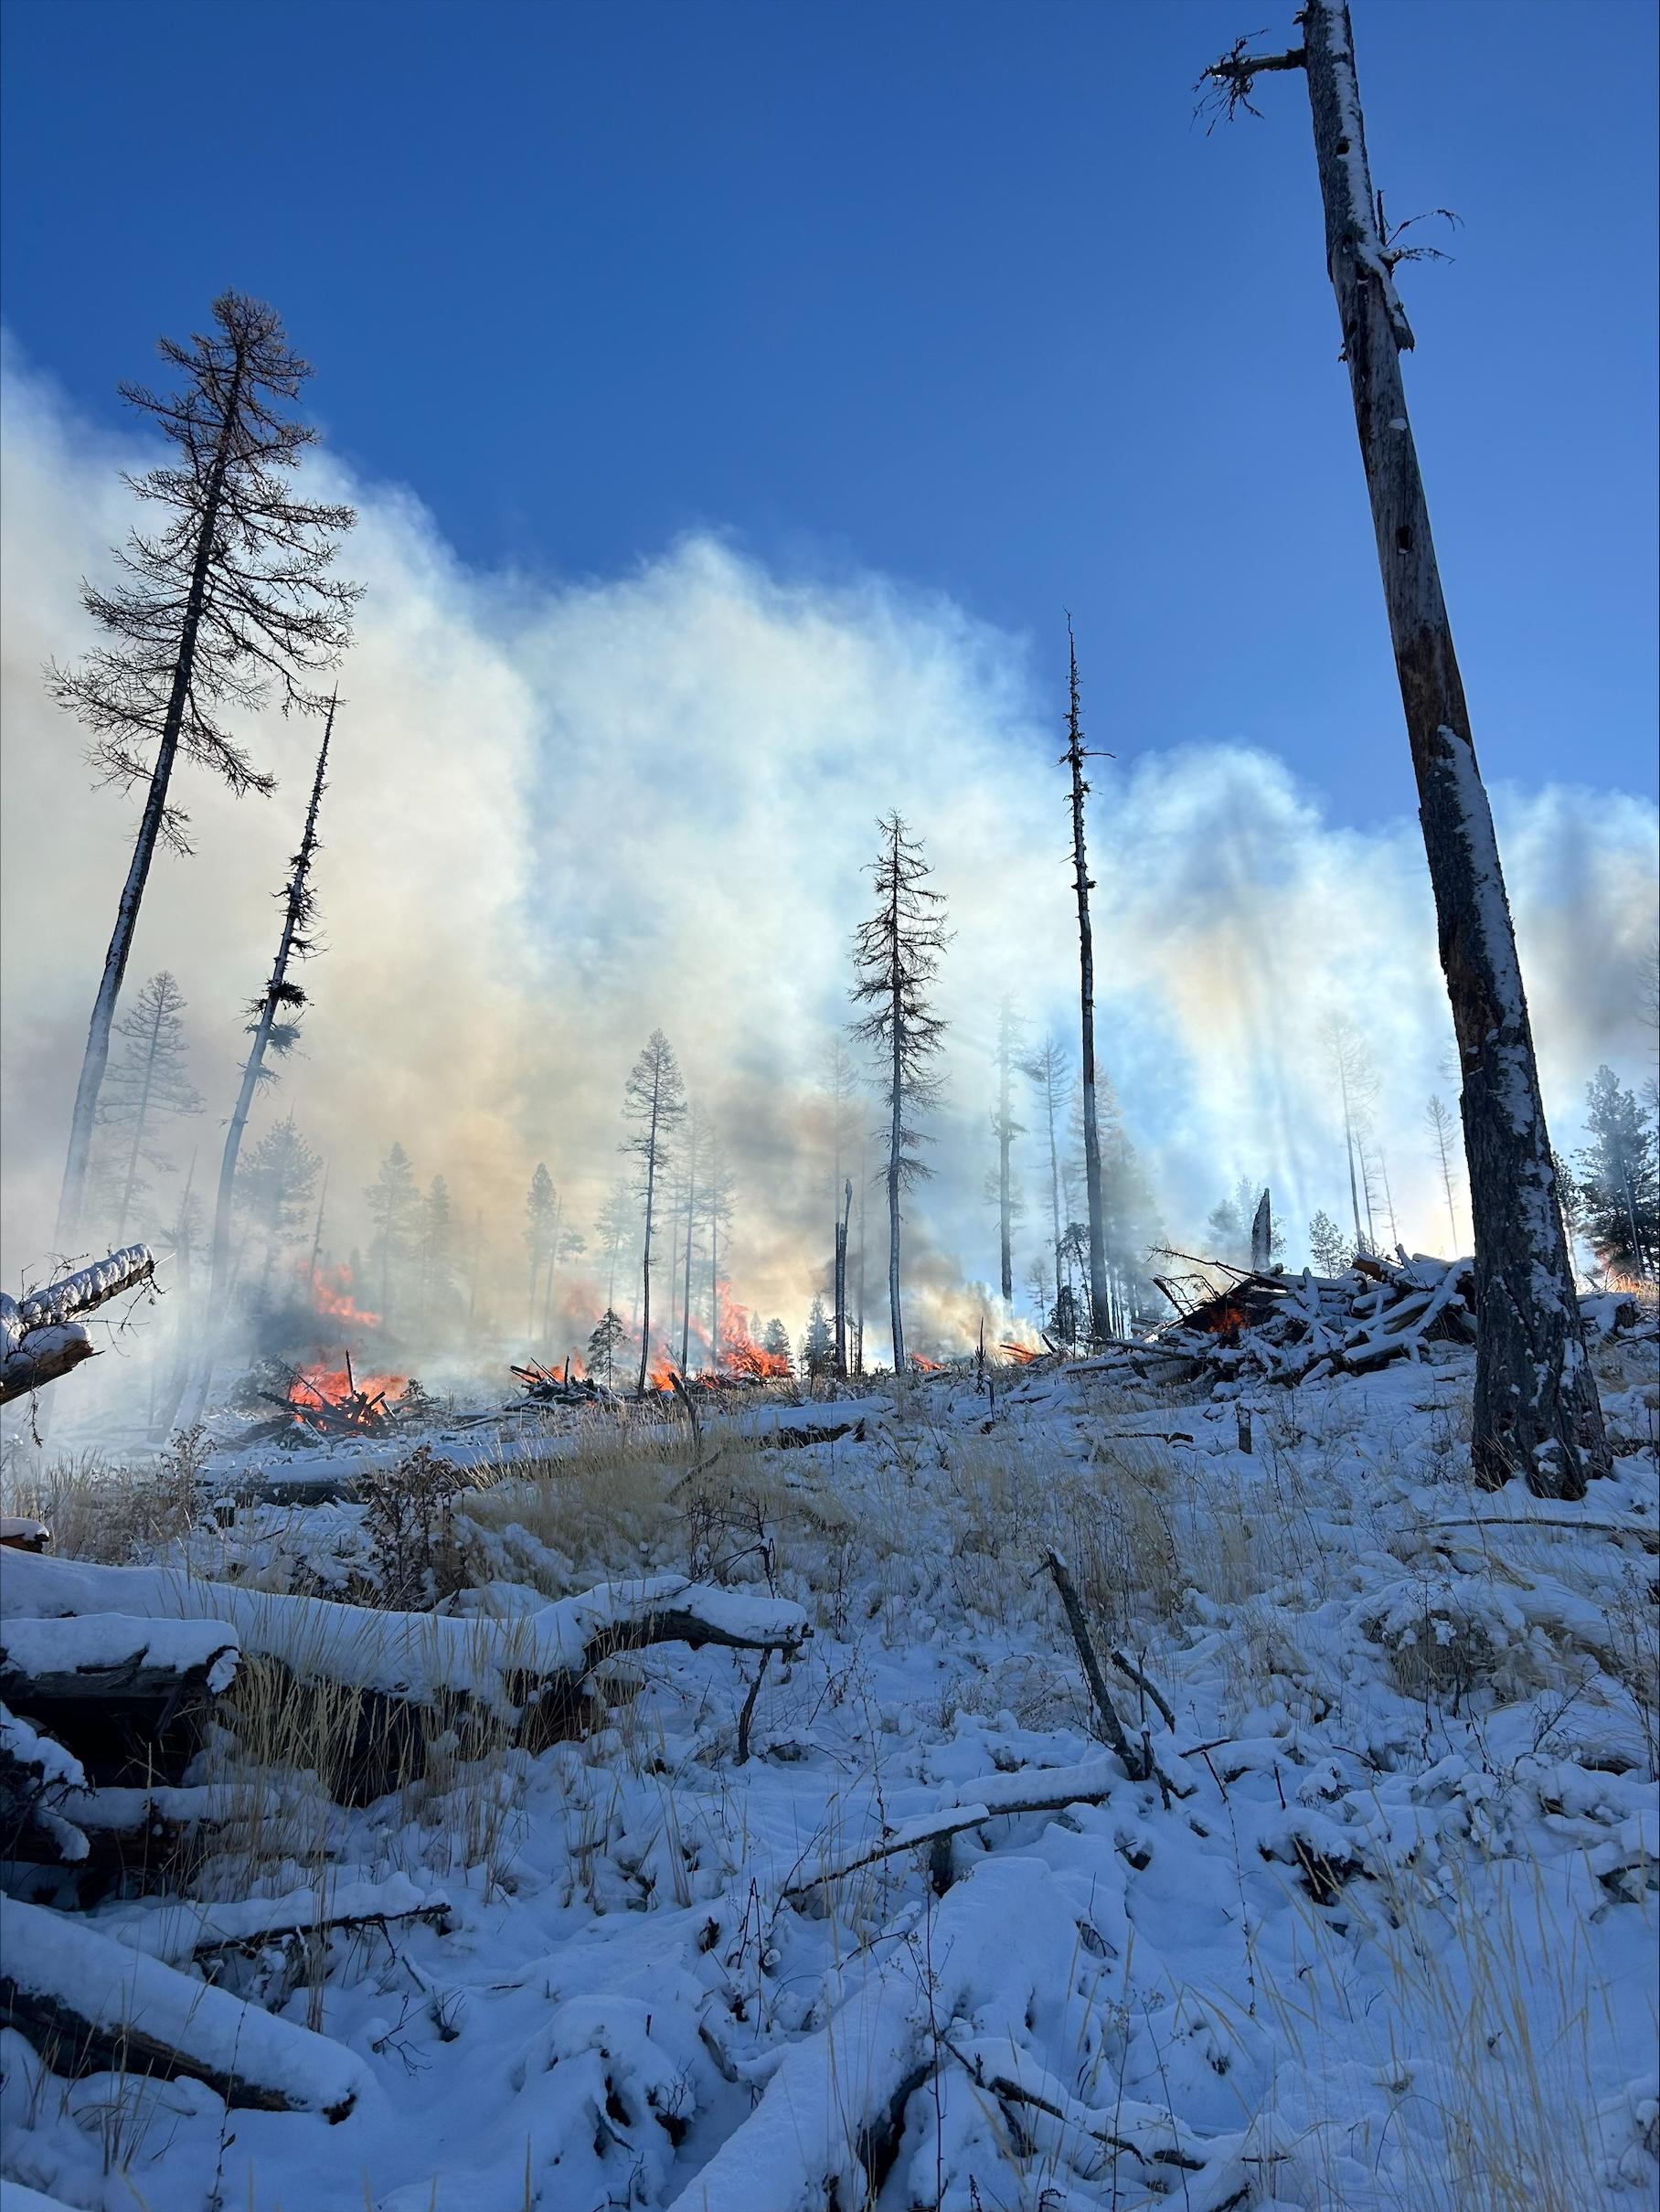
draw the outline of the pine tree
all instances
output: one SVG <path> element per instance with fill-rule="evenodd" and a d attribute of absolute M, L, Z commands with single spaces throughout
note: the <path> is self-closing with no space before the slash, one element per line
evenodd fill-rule
<path fill-rule="evenodd" d="M 301 1133 L 292 1111 L 271 1127 L 243 1160 L 236 1186 L 237 1198 L 263 1250 L 257 1303 L 262 1308 L 268 1303 L 272 1271 L 282 1252 L 304 1239 L 310 1225 L 311 1203 L 323 1164 Z"/>
<path fill-rule="evenodd" d="M 1379 1084 L 1377 1070 L 1367 1044 L 1346 1015 L 1333 1012 L 1322 1023 L 1321 1037 L 1331 1082 L 1339 1101 L 1347 1165 L 1356 1250 L 1372 1252 L 1376 1241 L 1362 1219 L 1363 1196 L 1369 1213 L 1369 1194 L 1364 1185 L 1364 1142 Z"/>
<path fill-rule="evenodd" d="M 1307 1241 L 1313 1265 L 1316 1272 L 1324 1276 L 1334 1277 L 1343 1273 L 1352 1262 L 1353 1249 L 1329 1216 L 1321 1208 L 1308 1224 Z"/>
<path fill-rule="evenodd" d="M 538 1290 L 543 1266 L 549 1260 L 555 1238 L 556 1191 L 546 1164 L 537 1163 L 525 1201 L 526 1228 L 523 1233 L 529 1261 L 529 1278 L 527 1336 L 535 1339 Z"/>
<path fill-rule="evenodd" d="M 1084 745 L 1080 718 L 1080 689 L 1075 642 L 1069 614 L 1069 682 L 1068 745 L 1063 760 L 1069 769 L 1073 844 L 1074 885 L 1079 920 L 1080 1002 L 1080 1072 L 1084 1155 L 1089 1230 L 1089 1288 L 1091 1338 L 1104 1338 L 1110 1332 L 1095 1065 L 1093 941 L 1089 894 L 1094 886 L 1088 874 L 1085 831 L 1085 800 L 1091 787 L 1083 774 L 1083 763 L 1090 755 Z"/>
<path fill-rule="evenodd" d="M 789 1332 L 782 1319 L 774 1317 L 767 1325 L 762 1341 L 762 1348 L 771 1359 L 782 1359 L 785 1374 L 793 1374 L 794 1365 Z"/>
<path fill-rule="evenodd" d="M 900 1283 L 901 1191 L 929 1174 L 916 1149 L 923 1139 L 915 1121 L 937 1103 L 943 1081 L 933 1067 L 947 1024 L 932 1011 L 928 996 L 948 937 L 942 916 L 943 896 L 929 888 L 922 847 L 896 812 L 878 823 L 883 843 L 879 858 L 870 867 L 877 892 L 877 912 L 855 933 L 853 1001 L 872 1010 L 852 1026 L 855 1038 L 871 1048 L 880 1065 L 877 1081 L 887 1111 L 885 1181 L 889 1202 L 890 1328 L 895 1375 L 906 1373 Z"/>
<path fill-rule="evenodd" d="M 1208 1224 L 1216 1240 L 1216 1248 L 1209 1256 L 1239 1267 L 1250 1266 L 1252 1222 L 1265 1185 L 1247 1175 L 1240 1176 L 1231 1194 L 1222 1199 L 1208 1216 Z M 1285 1242 L 1282 1229 L 1276 1225 L 1272 1231 L 1271 1250 L 1274 1259 L 1282 1257 Z"/>
<path fill-rule="evenodd" d="M 378 1270 L 380 1312 L 388 1316 L 393 1310 L 393 1280 L 411 1251 L 420 1203 L 412 1164 L 400 1143 L 394 1143 L 382 1164 L 376 1181 L 366 1192 L 367 1205 L 376 1230 L 370 1243 L 370 1254 Z"/>
<path fill-rule="evenodd" d="M 170 1120 L 199 1114 L 204 1101 L 186 1073 L 187 1052 L 182 1017 L 186 1004 L 172 973 L 163 971 L 150 976 L 113 1027 L 124 1048 L 109 1065 L 97 1118 L 103 1135 L 97 1165 L 100 1194 L 116 1218 L 111 1248 L 125 1244 L 128 1227 L 151 1188 L 145 1170 L 170 1174 L 176 1164 L 160 1144 L 161 1125 Z"/>
<path fill-rule="evenodd" d="M 654 1030 L 631 1072 L 625 1089 L 623 1117 L 634 1125 L 619 1148 L 639 1161 L 636 1189 L 644 1203 L 640 1364 L 637 1385 L 638 1396 L 644 1397 L 652 1341 L 651 1304 L 653 1241 L 658 1181 L 672 1142 L 686 1112 L 684 1081 L 669 1044 L 662 1030 Z"/>
<path fill-rule="evenodd" d="M 1621 1283 L 1654 1279 L 1660 1265 L 1660 1175 L 1656 1174 L 1651 1114 L 1631 1090 L 1621 1085 L 1612 1070 L 1603 1064 L 1588 1087 L 1585 1122 L 1592 1142 L 1578 1154 L 1580 1198 L 1586 1237 L 1607 1277 Z"/>
<path fill-rule="evenodd" d="M 356 589 L 329 573 L 339 541 L 355 518 L 350 507 L 294 500 L 286 479 L 316 433 L 286 410 L 313 372 L 291 348 L 274 311 L 231 291 L 213 302 L 214 330 L 182 345 L 164 337 L 158 351 L 183 381 L 172 395 L 126 383 L 122 395 L 176 448 L 176 462 L 129 481 L 132 491 L 160 515 L 156 529 L 133 531 L 118 559 L 125 580 L 108 591 L 84 586 L 83 604 L 112 642 L 92 650 L 77 670 L 48 669 L 53 696 L 94 733 L 90 759 L 100 781 L 146 793 L 90 1021 L 74 1106 L 55 1244 L 63 1252 L 75 1243 L 114 1016 L 152 864 L 159 844 L 186 853 L 186 817 L 171 790 L 179 755 L 221 778 L 237 795 L 274 788 L 225 727 L 227 708 L 252 709 L 276 687 L 283 707 L 320 712 L 324 703 L 303 679 L 335 664 L 347 644 Z"/>

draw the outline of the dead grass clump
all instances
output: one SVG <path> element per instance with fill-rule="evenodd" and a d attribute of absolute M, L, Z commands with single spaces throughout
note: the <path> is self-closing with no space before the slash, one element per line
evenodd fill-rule
<path fill-rule="evenodd" d="M 5 1511 L 41 1519 L 52 1532 L 53 1550 L 60 1556 L 119 1566 L 146 1559 L 188 1535 L 200 1510 L 200 1478 L 209 1450 L 205 1430 L 199 1427 L 180 1433 L 156 1460 L 138 1467 L 111 1463 L 95 1451 L 9 1472 L 5 1486 Z"/>

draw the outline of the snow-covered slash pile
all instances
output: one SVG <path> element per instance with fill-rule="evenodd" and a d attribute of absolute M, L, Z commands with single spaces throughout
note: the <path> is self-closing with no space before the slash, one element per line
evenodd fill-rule
<path fill-rule="evenodd" d="M 1630 2208 L 1653 2203 L 1660 2171 L 1656 1988 L 1658 1388 L 1652 1332 L 1599 1345 L 1616 1472 L 1572 1507 L 1468 1485 L 1468 1350 L 1426 1343 L 1418 1358 L 1273 1393 L 1247 1429 L 1225 1399 L 1068 1368 L 1003 1377 L 993 1401 L 944 1377 L 865 1415 L 863 1431 L 785 1451 L 717 1433 L 514 1467 L 432 1507 L 430 1460 L 416 1526 L 367 1500 L 223 1510 L 133 1569 L 0 1553 L 0 1689 L 15 1710 L 0 1749 L 6 1898 L 0 1909 L 0 2173 L 66 2207 L 408 2211 L 1074 2212 L 1102 2207 Z M 1094 1693 L 1059 1595 L 1074 1591 L 1103 1681 Z"/>

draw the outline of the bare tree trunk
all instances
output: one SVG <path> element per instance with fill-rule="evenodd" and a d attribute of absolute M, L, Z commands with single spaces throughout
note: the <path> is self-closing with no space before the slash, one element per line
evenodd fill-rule
<path fill-rule="evenodd" d="M 1576 1499 L 1611 1462 L 1595 1383 L 1585 1355 L 1514 931 L 1486 792 L 1479 774 L 1407 408 L 1399 353 L 1413 341 L 1395 288 L 1367 163 L 1346 0 L 1310 0 L 1303 12 L 1304 48 L 1272 64 L 1306 68 L 1325 218 L 1328 273 L 1336 297 L 1392 641 L 1408 728 L 1463 1079 L 1462 1106 L 1474 1224 L 1477 1351 L 1473 1451 L 1477 1481 L 1496 1487 L 1519 1469 L 1537 1495 Z M 1251 64 L 1235 56 L 1214 73 L 1237 84 Z"/>
<path fill-rule="evenodd" d="M 646 1164 L 647 1177 L 644 1196 L 641 1318 L 641 1355 L 636 1395 L 644 1397 L 649 1363 L 651 1335 L 651 1248 L 654 1227 L 654 1186 L 656 1165 L 657 1105 L 654 1096 Z"/>
<path fill-rule="evenodd" d="M 719 1341 L 720 1333 L 718 1252 L 719 1213 L 717 1206 L 710 1210 L 710 1260 L 711 1267 L 710 1348 L 711 1368 L 718 1373 L 720 1360 Z"/>
<path fill-rule="evenodd" d="M 1359 1195 L 1355 1159 L 1355 1142 L 1347 1090 L 1346 1073 L 1339 1064 L 1339 1076 L 1355 1237 L 1357 1249 L 1371 1249 L 1361 1226 Z"/>
<path fill-rule="evenodd" d="M 229 1253 L 232 1196 L 240 1146 L 280 1008 L 286 1004 L 287 973 L 305 914 L 305 891 L 316 835 L 316 827 L 335 714 L 335 702 L 331 700 L 300 848 L 296 858 L 277 953 L 258 1016 L 235 1107 L 229 1125 L 217 1192 L 208 1273 L 207 1319 L 198 1386 L 192 1395 L 192 1413 L 198 1413 L 209 1385 L 218 1335 L 229 1300 L 227 1274 Z"/>
<path fill-rule="evenodd" d="M 1101 1154 L 1097 1109 L 1094 1034 L 1092 932 L 1088 892 L 1093 888 L 1087 870 L 1083 803 L 1089 786 L 1083 776 L 1084 750 L 1080 716 L 1080 689 L 1076 651 L 1069 618 L 1069 744 L 1065 758 L 1070 768 L 1075 883 L 1079 919 L 1080 976 L 1081 1085 L 1089 1233 L 1091 1338 L 1102 1339 L 1111 1334 L 1108 1308 Z"/>
<path fill-rule="evenodd" d="M 867 1150 L 862 1143 L 860 1153 L 860 1173 L 859 1230 L 856 1285 L 855 1332 L 855 1373 L 862 1377 L 865 1372 L 864 1358 L 867 1268 L 866 1216 L 868 1180 Z"/>
<path fill-rule="evenodd" d="M 852 1182 L 848 1179 L 845 1182 L 843 1207 L 835 1227 L 835 1242 L 834 1284 L 835 1310 L 835 1372 L 838 1379 L 846 1380 L 848 1373 L 847 1336 L 847 1257 L 852 1200 Z"/>
<path fill-rule="evenodd" d="M 244 374 L 244 347 L 239 343 L 222 423 L 207 486 L 165 722 L 91 1018 L 72 1114 L 69 1148 L 54 1239 L 54 1250 L 65 1254 L 79 1232 L 98 1101 L 108 1062 L 111 1031 L 148 876 L 166 812 L 169 787 L 187 701 L 230 450 L 231 434 L 237 421 Z"/>
<path fill-rule="evenodd" d="M 687 1186 L 686 1228 L 686 1244 L 682 1298 L 680 1367 L 684 1375 L 688 1364 L 693 1251 L 697 1196 L 697 1124 L 694 1109 L 687 1154 Z"/>
<path fill-rule="evenodd" d="M 889 943 L 893 965 L 889 1154 L 887 1177 L 889 1222 L 889 1282 L 893 1367 L 896 1377 L 904 1376 L 905 1359 L 900 1291 L 900 1167 L 903 1143 L 902 1114 L 904 1020 L 899 946 L 898 877 L 896 870 Z"/>
<path fill-rule="evenodd" d="M 1013 1133 L 1011 1084 L 1014 1019 L 1010 1000 L 1005 997 L 1000 1007 L 997 1052 L 998 1100 L 997 1116 L 1000 1291 L 1006 1303 L 1013 1303 L 1011 1152 Z"/>

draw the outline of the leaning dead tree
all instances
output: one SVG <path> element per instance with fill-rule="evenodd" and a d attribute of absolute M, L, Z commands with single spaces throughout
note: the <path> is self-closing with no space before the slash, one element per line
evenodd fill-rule
<path fill-rule="evenodd" d="M 883 1172 L 889 1204 L 890 1325 L 895 1376 L 906 1373 L 900 1281 L 901 1193 L 930 1173 L 916 1149 L 923 1140 L 915 1119 L 937 1101 L 943 1079 L 933 1067 L 947 1024 L 931 1009 L 929 995 L 948 936 L 942 914 L 943 896 L 927 886 L 931 870 L 918 841 L 897 813 L 880 820 L 882 852 L 870 867 L 878 893 L 878 911 L 855 932 L 853 1000 L 870 1010 L 852 1026 L 853 1037 L 873 1049 L 879 1071 L 876 1080 L 887 1111 L 887 1163 Z"/>
<path fill-rule="evenodd" d="M 19 1300 L 0 1292 L 0 1405 L 27 1395 L 97 1355 L 80 1318 L 118 1295 L 139 1287 L 153 1277 L 154 1262 L 149 1248 L 141 1244 L 131 1246 Z"/>
<path fill-rule="evenodd" d="M 1089 753 L 1084 746 L 1080 720 L 1080 692 L 1075 641 L 1069 615 L 1069 689 L 1068 745 L 1062 760 L 1069 768 L 1075 891 L 1079 914 L 1082 1114 L 1088 1216 L 1091 1335 L 1098 1342 L 1111 1334 L 1095 1061 L 1092 928 L 1089 895 L 1094 886 L 1087 872 L 1084 802 L 1090 788 L 1082 769 Z"/>
<path fill-rule="evenodd" d="M 1302 69 L 1308 83 L 1325 226 L 1327 268 L 1337 303 L 1392 642 L 1407 723 L 1463 1079 L 1462 1106 L 1474 1227 L 1477 1350 L 1473 1450 L 1477 1480 L 1496 1487 L 1519 1469 L 1537 1495 L 1575 1499 L 1611 1463 L 1596 1388 L 1584 1349 L 1521 972 L 1487 795 L 1479 773 L 1408 412 L 1399 356 L 1414 340 L 1393 282 L 1396 265 L 1413 255 L 1385 225 L 1367 163 L 1347 0 L 1309 0 L 1299 18 L 1305 40 L 1300 49 L 1266 57 L 1245 54 L 1242 40 L 1203 80 L 1227 112 L 1246 106 L 1257 75 Z"/>
<path fill-rule="evenodd" d="M 209 1264 L 207 1331 L 202 1350 L 199 1388 L 192 1397 L 197 1408 L 210 1378 L 215 1342 L 229 1288 L 232 1203 L 241 1142 L 261 1082 L 270 1079 L 267 1057 L 287 1053 L 298 1039 L 297 1017 L 306 1004 L 306 992 L 291 975 L 292 965 L 314 952 L 315 895 L 310 880 L 317 843 L 317 823 L 337 701 L 331 697 L 300 845 L 293 859 L 289 879 L 277 896 L 283 901 L 283 919 L 271 972 L 264 990 L 251 1005 L 250 1046 L 226 1137 L 216 1200 Z"/>
<path fill-rule="evenodd" d="M 83 604 L 112 642 L 92 650 L 77 670 L 48 669 L 53 695 L 94 733 L 90 758 L 101 781 L 147 790 L 90 1025 L 73 1112 L 54 1244 L 60 1253 L 72 1248 L 83 1212 L 91 1142 L 116 1008 L 151 866 L 160 843 L 185 853 L 186 817 L 171 794 L 179 755 L 218 774 L 237 795 L 274 788 L 225 727 L 226 708 L 257 707 L 275 686 L 284 709 L 322 710 L 303 678 L 335 663 L 347 643 L 357 588 L 329 574 L 340 537 L 355 519 L 351 507 L 294 499 L 287 476 L 316 433 L 286 411 L 313 371 L 291 348 L 273 309 L 230 291 L 213 303 L 214 331 L 182 345 L 164 337 L 158 350 L 184 381 L 172 395 L 123 384 L 122 398 L 153 420 L 177 449 L 177 462 L 127 481 L 136 496 L 161 509 L 161 526 L 151 535 L 136 528 L 118 558 L 127 580 L 107 592 L 87 585 Z"/>

